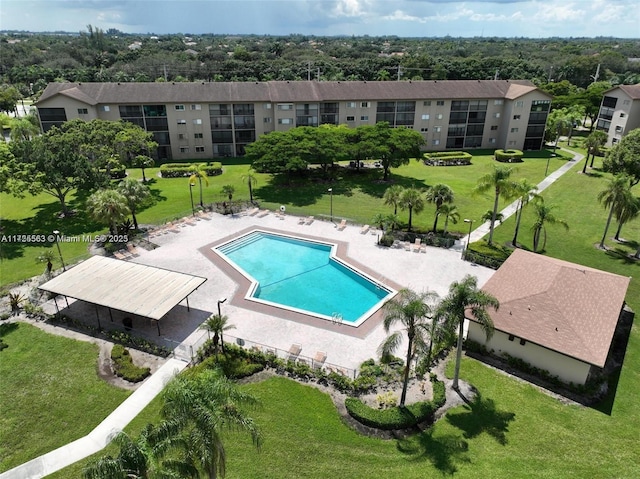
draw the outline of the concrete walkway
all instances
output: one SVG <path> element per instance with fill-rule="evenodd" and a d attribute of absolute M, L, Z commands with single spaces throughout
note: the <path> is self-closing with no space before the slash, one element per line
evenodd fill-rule
<path fill-rule="evenodd" d="M 550 174 L 542 181 L 537 186 L 537 193 L 541 193 L 559 178 L 566 173 L 584 158 L 584 155 L 562 148 L 559 148 L 566 152 L 573 153 L 573 159 Z M 490 221 L 487 221 L 471 232 L 470 241 L 472 243 L 481 239 L 489 233 L 490 229 Z M 518 200 L 517 200 L 507 206 L 502 210 L 500 212 L 505 220 L 516 213 L 518 206 Z M 464 242 L 466 246 L 466 237 Z"/>

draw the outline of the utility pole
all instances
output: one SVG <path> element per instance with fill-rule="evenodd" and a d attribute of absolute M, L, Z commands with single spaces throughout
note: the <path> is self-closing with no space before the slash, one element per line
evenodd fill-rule
<path fill-rule="evenodd" d="M 402 67 L 399 65 L 398 64 L 397 71 L 397 81 L 400 81 L 402 72 Z"/>
<path fill-rule="evenodd" d="M 496 69 L 494 77 L 494 80 L 498 80 L 499 78 L 499 71 L 500 70 Z"/>
<path fill-rule="evenodd" d="M 320 77 L 321 73 L 320 71 L 320 67 L 318 67 L 317 70 L 317 81 L 320 81 Z"/>
<path fill-rule="evenodd" d="M 592 75 L 589 77 L 593 79 L 593 83 L 595 83 L 598 81 L 600 70 L 600 63 L 599 65 L 598 63 L 597 68 L 595 75 Z"/>
<path fill-rule="evenodd" d="M 308 61 L 308 81 L 311 81 L 311 61 Z"/>

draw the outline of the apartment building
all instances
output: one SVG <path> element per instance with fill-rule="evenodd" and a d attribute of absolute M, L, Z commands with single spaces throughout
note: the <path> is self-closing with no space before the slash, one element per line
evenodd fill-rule
<path fill-rule="evenodd" d="M 619 142 L 623 136 L 632 130 L 640 127 L 640 84 L 634 85 L 619 85 L 609 90 L 604 93 L 598 116 L 596 123 L 596 129 L 606 132 L 608 136 L 607 146 L 612 146 Z"/>
<path fill-rule="evenodd" d="M 437 81 L 366 82 L 331 82 L 297 81 L 189 83 L 50 83 L 36 104 L 43 130 L 76 118 L 130 121 L 150 131 L 159 145 L 157 157 L 161 159 L 201 159 L 242 156 L 246 145 L 270 131 L 285 131 L 296 126 L 317 126 L 321 124 L 372 125 L 385 120 L 395 127 L 413 128 L 424 136 L 426 150 L 437 151 L 451 149 L 504 148 L 528 150 L 541 150 L 551 97 L 528 81 L 492 80 Z"/>

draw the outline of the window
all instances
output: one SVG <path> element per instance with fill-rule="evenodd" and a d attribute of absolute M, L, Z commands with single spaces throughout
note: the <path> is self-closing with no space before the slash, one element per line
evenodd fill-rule
<path fill-rule="evenodd" d="M 178 136 L 179 140 L 185 140 L 186 138 L 186 134 L 182 133 L 179 133 Z"/>
<path fill-rule="evenodd" d="M 195 152 L 198 153 L 204 153 L 205 149 L 205 147 L 203 146 L 195 146 Z"/>
<path fill-rule="evenodd" d="M 618 126 L 615 127 L 615 132 L 618 133 L 622 133 L 623 129 L 623 127 L 618 125 Z"/>
<path fill-rule="evenodd" d="M 496 138 L 490 138 L 489 141 L 490 144 L 495 144 L 496 142 Z"/>
<path fill-rule="evenodd" d="M 427 101 L 423 101 L 423 106 L 431 106 L 431 100 L 425 100 Z"/>
<path fill-rule="evenodd" d="M 194 136 L 195 139 L 203 139 L 203 133 L 195 133 Z"/>
<path fill-rule="evenodd" d="M 110 106 L 109 105 L 105 105 L 101 107 L 102 111 L 107 112 L 111 111 L 110 110 Z"/>
<path fill-rule="evenodd" d="M 282 118 L 278 120 L 278 123 L 284 125 L 288 125 L 293 124 L 293 119 L 291 118 Z"/>
<path fill-rule="evenodd" d="M 498 130 L 498 125 L 492 125 L 490 129 L 492 130 L 490 131 L 494 131 Z"/>
<path fill-rule="evenodd" d="M 193 119 L 193 124 L 196 125 L 201 125 L 202 123 L 202 119 Z"/>
<path fill-rule="evenodd" d="M 264 119 L 263 117 L 263 122 L 266 123 L 271 123 L 272 121 L 273 120 L 269 117 L 265 117 Z"/>
<path fill-rule="evenodd" d="M 500 112 L 495 112 L 493 115 L 494 118 L 500 118 Z"/>
<path fill-rule="evenodd" d="M 520 100 L 521 101 L 516 101 L 516 107 L 518 108 L 522 108 L 524 105 L 524 101 Z"/>
<path fill-rule="evenodd" d="M 369 108 L 370 106 L 370 102 L 366 101 L 362 102 L 361 103 L 361 108 Z"/>
<path fill-rule="evenodd" d="M 187 146 L 183 146 L 185 147 L 180 147 L 180 153 L 189 153 L 189 147 Z"/>
<path fill-rule="evenodd" d="M 626 114 L 624 113 L 620 113 L 620 118 L 625 118 L 626 116 Z"/>
<path fill-rule="evenodd" d="M 88 109 L 86 108 L 78 108 L 78 114 L 83 115 L 89 114 L 88 113 Z"/>
<path fill-rule="evenodd" d="M 347 122 L 351 122 L 355 121 L 355 117 L 353 116 L 347 116 L 346 119 Z"/>
<path fill-rule="evenodd" d="M 514 115 L 513 118 L 514 120 L 518 120 L 521 119 L 521 115 Z"/>
<path fill-rule="evenodd" d="M 428 128 L 421 128 L 421 132 L 427 132 L 428 130 Z"/>
<path fill-rule="evenodd" d="M 191 110 L 200 111 L 201 109 L 201 104 L 191 104 Z"/>
<path fill-rule="evenodd" d="M 177 122 L 178 125 L 186 125 L 186 120 L 184 119 L 178 119 Z"/>
<path fill-rule="evenodd" d="M 501 99 L 497 99 L 495 100 L 494 101 L 494 105 L 501 105 L 503 104 L 503 100 Z"/>
<path fill-rule="evenodd" d="M 293 109 L 293 104 L 287 103 L 282 103 L 277 105 L 277 109 L 282 111 L 291 110 Z"/>
<path fill-rule="evenodd" d="M 442 100 L 438 100 L 436 103 L 437 106 L 444 106 L 445 102 Z"/>
<path fill-rule="evenodd" d="M 174 107 L 176 111 L 183 111 L 185 110 L 185 106 L 182 104 L 176 104 Z"/>
<path fill-rule="evenodd" d="M 512 133 L 516 133 L 520 130 L 517 128 L 511 128 L 510 132 Z"/>
<path fill-rule="evenodd" d="M 437 120 L 442 120 L 443 118 L 443 114 L 437 114 L 436 117 Z"/>
<path fill-rule="evenodd" d="M 624 100 L 623 103 L 623 105 L 629 105 L 631 103 L 630 100 L 626 99 L 628 100 Z"/>
<path fill-rule="evenodd" d="M 356 108 L 356 102 L 346 102 L 346 107 L 349 108 Z"/>
<path fill-rule="evenodd" d="M 271 109 L 271 104 L 269 103 L 264 103 L 263 106 L 264 109 L 269 110 Z"/>
<path fill-rule="evenodd" d="M 364 115 L 360 117 L 360 120 L 363 121 L 368 121 L 368 115 Z"/>
<path fill-rule="evenodd" d="M 432 145 L 435 146 L 439 145 L 440 144 L 440 140 L 439 139 L 435 139 L 432 141 Z"/>
<path fill-rule="evenodd" d="M 509 147 L 510 146 L 514 146 L 516 145 L 516 141 L 512 140 L 508 142 Z"/>
<path fill-rule="evenodd" d="M 612 145 L 616 144 L 620 141 L 616 138 L 612 138 Z"/>
<path fill-rule="evenodd" d="M 508 338 L 509 341 L 514 341 L 514 335 L 509 335 Z"/>
<path fill-rule="evenodd" d="M 421 120 L 428 120 L 430 119 L 430 115 L 428 114 L 423 114 L 421 118 L 423 119 Z"/>
<path fill-rule="evenodd" d="M 435 126 L 434 128 L 434 132 L 438 132 L 437 133 L 441 132 L 442 127 L 440 126 Z"/>
<path fill-rule="evenodd" d="M 526 344 L 526 340 L 525 340 L 521 338 L 520 341 L 520 345 L 524 345 L 523 346 Z"/>

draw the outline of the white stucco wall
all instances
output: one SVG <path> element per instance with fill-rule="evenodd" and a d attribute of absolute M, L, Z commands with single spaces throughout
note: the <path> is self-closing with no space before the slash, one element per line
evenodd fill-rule
<path fill-rule="evenodd" d="M 586 382 L 590 369 L 590 365 L 527 341 L 524 345 L 520 345 L 520 338 L 516 337 L 510 342 L 509 335 L 496 330 L 492 338 L 487 342 L 485 334 L 477 323 L 470 321 L 469 324 L 467 338 L 484 345 L 489 350 L 498 355 L 505 353 L 523 360 L 535 367 L 549 371 L 552 375 L 556 375 L 562 380 L 568 383 L 582 384 Z"/>

